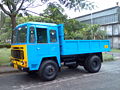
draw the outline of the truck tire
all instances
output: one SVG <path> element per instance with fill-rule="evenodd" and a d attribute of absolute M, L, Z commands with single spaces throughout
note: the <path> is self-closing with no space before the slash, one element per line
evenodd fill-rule
<path fill-rule="evenodd" d="M 42 63 L 38 72 L 38 74 L 42 80 L 47 81 L 54 80 L 55 79 L 57 75 L 58 69 L 59 68 L 57 63 L 56 62 L 52 60 L 47 60 L 49 61 L 45 61 Z"/>
<path fill-rule="evenodd" d="M 70 69 L 76 69 L 78 66 L 78 64 L 74 65 L 72 65 L 66 66 Z"/>
<path fill-rule="evenodd" d="M 99 56 L 93 55 L 95 56 L 91 56 L 86 59 L 84 65 L 85 70 L 86 70 L 91 73 L 95 73 L 99 71 L 101 67 L 101 60 Z"/>

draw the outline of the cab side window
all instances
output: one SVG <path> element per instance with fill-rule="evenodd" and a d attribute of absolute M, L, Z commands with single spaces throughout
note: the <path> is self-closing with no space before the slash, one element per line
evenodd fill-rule
<path fill-rule="evenodd" d="M 57 39 L 56 30 L 50 30 L 50 42 L 57 42 Z"/>
<path fill-rule="evenodd" d="M 30 33 L 29 37 L 30 35 L 29 42 L 31 43 L 35 43 L 36 39 L 35 41 L 35 31 L 34 27 L 30 27 Z"/>
<path fill-rule="evenodd" d="M 36 28 L 37 32 L 37 43 L 47 43 L 48 42 L 47 37 L 47 29 L 43 28 Z"/>

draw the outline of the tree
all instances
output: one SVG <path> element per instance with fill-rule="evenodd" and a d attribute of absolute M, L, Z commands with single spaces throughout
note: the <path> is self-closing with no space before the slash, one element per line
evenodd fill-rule
<path fill-rule="evenodd" d="M 43 14 L 41 14 L 44 18 L 43 17 L 44 20 L 42 21 L 47 21 L 45 19 L 49 20 L 46 22 L 50 21 L 52 23 L 60 24 L 61 23 L 65 23 L 66 19 L 67 19 L 67 15 L 63 15 L 64 10 L 59 4 L 55 3 L 49 3 L 47 9 L 45 9 Z"/>
<path fill-rule="evenodd" d="M 93 26 L 92 24 L 90 28 L 91 32 L 91 38 L 95 40 L 98 39 L 105 39 L 107 34 L 106 35 L 106 31 L 100 30 L 100 25 L 94 24 Z"/>
<path fill-rule="evenodd" d="M 12 27 L 13 29 L 16 25 L 16 17 L 20 10 L 28 11 L 26 9 L 33 4 L 36 0 L 5 0 L 1 0 L 0 4 L 0 8 L 1 8 L 3 12 L 9 16 L 10 16 L 11 20 Z M 80 10 L 84 8 L 91 8 L 89 9 L 93 8 L 94 5 L 92 3 L 85 0 L 57 0 L 59 3 L 65 7 L 68 7 L 66 8 L 72 9 L 73 8 L 75 10 Z M 48 1 L 48 3 L 51 1 L 47 0 L 39 0 L 43 3 L 47 3 Z M 23 5 L 27 2 L 30 2 L 29 4 L 25 6 Z M 7 8 L 8 9 L 5 8 L 6 6 Z M 33 1 L 31 2 L 29 1 Z M 37 6 L 39 6 L 38 4 Z"/>
<path fill-rule="evenodd" d="M 89 39 L 104 39 L 106 34 L 104 31 L 100 30 L 99 29 L 99 25 L 94 25 L 84 24 L 74 19 L 69 19 L 68 20 L 67 15 L 63 15 L 63 11 L 64 11 L 62 7 L 59 4 L 55 3 L 49 3 L 47 8 L 42 15 L 43 16 L 34 16 L 30 15 L 23 17 L 24 16 L 17 15 L 16 23 L 19 24 L 26 22 L 32 21 L 41 22 L 55 23 L 60 24 L 60 23 L 64 23 L 65 27 L 64 25 L 65 35 L 65 39 L 82 39 L 80 40 Z M 0 30 L 0 39 L 3 43 L 4 42 L 8 41 L 11 37 L 10 38 L 11 34 L 11 30 L 12 31 L 10 27 L 11 23 L 10 25 L 10 18 L 8 17 L 7 16 L 6 21 L 4 25 L 2 30 Z"/>
<path fill-rule="evenodd" d="M 1 43 L 5 43 L 9 41 L 11 38 L 12 28 L 11 30 L 10 18 L 8 17 L 6 17 L 5 22 L 0 31 L 0 41 Z"/>
<path fill-rule="evenodd" d="M 49 3 L 47 9 L 45 9 L 43 14 L 40 15 L 43 15 L 38 17 L 36 16 L 31 16 L 31 15 L 27 17 L 22 17 L 21 19 L 17 19 L 18 21 L 24 23 L 22 22 L 33 21 L 42 22 L 55 23 L 57 24 L 64 23 L 65 27 L 64 30 L 65 28 L 65 39 L 82 39 L 80 40 L 87 39 L 104 39 L 106 34 L 103 30 L 102 32 L 99 28 L 101 27 L 98 25 L 94 25 L 84 24 L 74 19 L 69 19 L 68 20 L 67 15 L 63 15 L 64 10 L 59 4 L 55 3 Z"/>
<path fill-rule="evenodd" d="M 82 24 L 82 23 L 74 19 L 69 19 L 68 20 L 67 15 L 63 15 L 64 10 L 59 4 L 55 3 L 49 3 L 48 6 L 48 8 L 44 10 L 44 13 L 42 14 L 43 18 L 38 20 L 41 22 L 41 21 L 44 22 L 55 23 L 57 24 L 64 23 L 65 27 L 65 38 L 68 39 L 90 39 L 94 38 L 92 36 L 91 29 L 93 29 L 94 33 L 96 29 L 97 31 L 97 27 L 93 26 L 91 28 L 91 26 L 86 24 Z"/>
<path fill-rule="evenodd" d="M 95 5 L 94 4 L 93 2 L 90 2 L 86 0 L 55 0 L 57 1 L 62 5 L 67 8 L 72 9 L 76 10 L 74 11 L 78 10 L 81 11 L 79 10 L 86 9 L 93 9 Z M 41 0 L 43 3 L 50 2 L 50 0 Z"/>
<path fill-rule="evenodd" d="M 4 24 L 5 20 L 5 16 L 3 12 L 1 10 L 0 13 L 0 30 L 1 28 Z"/>
<path fill-rule="evenodd" d="M 22 11 L 24 7 L 24 9 L 25 9 L 29 7 L 34 1 L 28 0 L 1 0 L 0 5 L 0 7 L 4 13 L 8 15 L 11 19 L 12 28 L 14 28 L 16 25 L 16 17 L 21 9 Z M 28 2 L 30 3 L 25 6 L 23 5 L 26 3 Z"/>
<path fill-rule="evenodd" d="M 17 5 L 18 5 L 20 1 L 19 0 L 15 1 L 17 0 L 2 0 L 1 4 L 0 2 L 0 7 L 3 11 L 3 12 L 9 16 L 10 16 L 12 25 L 12 27 L 13 29 L 16 25 L 16 16 L 21 8 L 23 4 L 25 1 L 26 0 L 22 0 L 20 5 L 17 9 Z M 9 10 L 6 10 L 5 7 L 6 5 Z"/>

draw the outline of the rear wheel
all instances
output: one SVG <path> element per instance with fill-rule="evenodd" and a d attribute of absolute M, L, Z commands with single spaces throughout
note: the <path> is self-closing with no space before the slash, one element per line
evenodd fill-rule
<path fill-rule="evenodd" d="M 87 58 L 84 64 L 84 66 L 85 70 L 86 70 L 91 73 L 95 73 L 99 71 L 101 67 L 101 60 L 99 56 L 93 55 L 95 56 L 91 56 Z"/>
<path fill-rule="evenodd" d="M 44 61 L 41 65 L 40 70 L 39 68 L 38 75 L 40 76 L 42 80 L 48 81 L 53 80 L 56 78 L 58 70 L 58 65 L 55 61 L 51 60 L 47 60 L 49 61 Z"/>

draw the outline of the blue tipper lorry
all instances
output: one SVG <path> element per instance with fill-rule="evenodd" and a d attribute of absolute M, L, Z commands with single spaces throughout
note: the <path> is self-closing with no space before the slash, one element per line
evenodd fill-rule
<path fill-rule="evenodd" d="M 103 52 L 111 51 L 110 50 L 110 44 L 109 40 L 65 40 L 64 37 L 64 25 L 62 24 L 58 24 L 60 25 L 50 23 L 34 22 L 28 22 L 18 25 L 13 31 L 12 36 L 11 55 L 11 66 L 20 70 L 25 71 L 29 73 L 36 73 L 44 80 L 52 80 L 56 78 L 57 74 L 61 67 L 61 63 L 68 67 L 70 69 L 74 69 L 78 67 L 79 65 L 84 67 L 85 69 L 86 70 L 91 73 L 95 73 L 99 71 L 101 67 L 101 62 L 103 62 L 102 53 Z"/>

